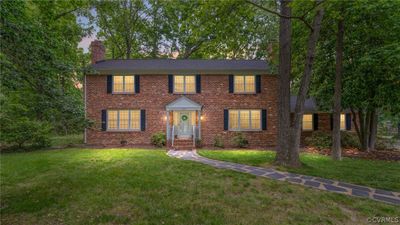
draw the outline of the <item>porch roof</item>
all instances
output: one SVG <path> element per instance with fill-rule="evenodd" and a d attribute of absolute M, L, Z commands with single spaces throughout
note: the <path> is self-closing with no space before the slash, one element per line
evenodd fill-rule
<path fill-rule="evenodd" d="M 178 110 L 201 110 L 202 106 L 196 102 L 184 96 L 181 97 L 166 105 L 166 109 L 167 111 Z"/>

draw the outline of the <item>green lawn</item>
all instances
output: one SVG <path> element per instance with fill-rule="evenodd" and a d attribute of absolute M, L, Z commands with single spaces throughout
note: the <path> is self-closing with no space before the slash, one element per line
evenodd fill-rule
<path fill-rule="evenodd" d="M 342 181 L 384 189 L 398 191 L 400 191 L 400 162 L 390 162 L 375 160 L 369 160 L 345 158 L 341 161 L 333 161 L 330 157 L 316 154 L 303 153 L 305 154 L 301 154 L 301 160 L 303 163 L 303 167 L 299 168 L 278 168 L 276 169 L 302 174 L 323 177 L 323 178 L 336 179 Z M 271 167 L 275 158 L 275 152 L 271 151 L 243 150 L 226 150 L 222 151 L 208 150 L 201 150 L 199 154 L 209 158 L 251 165 L 256 166 Z"/>
<path fill-rule="evenodd" d="M 164 150 L 138 150 L 116 149 L 99 150 L 89 149 L 67 149 L 7 154 L 1 154 L 1 224 L 140 224 L 319 224 L 364 224 L 370 216 L 398 216 L 400 211 L 399 207 L 369 200 L 330 193 L 232 171 L 217 169 L 199 163 L 167 157 Z"/>

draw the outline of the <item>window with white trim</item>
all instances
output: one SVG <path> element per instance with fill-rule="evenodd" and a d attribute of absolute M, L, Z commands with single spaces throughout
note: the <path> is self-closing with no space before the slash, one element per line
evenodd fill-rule
<path fill-rule="evenodd" d="M 302 125 L 302 129 L 307 131 L 308 129 L 308 131 L 313 130 L 313 115 L 311 114 L 304 114 L 303 116 Z"/>
<path fill-rule="evenodd" d="M 255 93 L 256 91 L 256 82 L 255 75 L 235 75 L 234 78 L 234 93 Z"/>
<path fill-rule="evenodd" d="M 196 91 L 196 82 L 195 75 L 174 75 L 174 93 L 195 93 Z"/>
<path fill-rule="evenodd" d="M 134 93 L 135 86 L 134 81 L 135 80 L 133 75 L 114 75 L 113 78 L 113 93 Z"/>
<path fill-rule="evenodd" d="M 140 110 L 107 110 L 107 130 L 140 130 Z"/>
<path fill-rule="evenodd" d="M 229 130 L 237 131 L 256 130 L 261 130 L 261 110 L 229 110 Z"/>

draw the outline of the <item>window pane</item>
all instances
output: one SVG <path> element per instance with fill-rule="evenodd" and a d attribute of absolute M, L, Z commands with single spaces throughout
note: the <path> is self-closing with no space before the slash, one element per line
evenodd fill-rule
<path fill-rule="evenodd" d="M 174 92 L 184 92 L 184 76 L 174 76 Z"/>
<path fill-rule="evenodd" d="M 229 110 L 229 128 L 232 129 L 237 129 L 240 127 L 238 127 L 239 111 L 235 110 Z"/>
<path fill-rule="evenodd" d="M 194 93 L 195 91 L 195 76 L 185 76 L 186 86 L 186 93 Z"/>
<path fill-rule="evenodd" d="M 254 129 L 260 129 L 261 123 L 261 121 L 260 110 L 252 110 L 251 113 L 251 128 Z"/>
<path fill-rule="evenodd" d="M 243 129 L 249 129 L 250 127 L 250 120 L 249 122 L 250 116 L 250 111 L 246 110 L 241 110 L 240 113 L 240 128 Z"/>
<path fill-rule="evenodd" d="M 244 92 L 244 76 L 234 76 L 234 92 L 239 92 L 237 93 Z"/>
<path fill-rule="evenodd" d="M 127 110 L 120 110 L 119 113 L 119 129 L 128 129 L 129 127 L 128 128 L 129 116 L 129 111 Z"/>
<path fill-rule="evenodd" d="M 303 130 L 313 130 L 313 121 L 312 114 L 304 114 L 303 117 Z"/>
<path fill-rule="evenodd" d="M 255 92 L 255 76 L 245 76 L 245 92 Z"/>
<path fill-rule="evenodd" d="M 125 76 L 125 92 L 134 92 L 134 76 Z"/>
<path fill-rule="evenodd" d="M 139 129 L 140 125 L 140 111 L 138 110 L 131 110 L 130 112 L 131 116 L 130 125 L 130 129 Z"/>
<path fill-rule="evenodd" d="M 118 128 L 117 121 L 118 115 L 118 111 L 114 110 L 109 110 L 108 113 L 107 119 L 108 119 L 107 123 L 108 127 L 108 129 L 116 129 Z"/>
<path fill-rule="evenodd" d="M 340 128 L 341 130 L 345 130 L 346 129 L 345 114 L 341 114 L 340 117 Z"/>
<path fill-rule="evenodd" d="M 196 119 L 197 121 L 196 117 L 196 113 L 197 115 L 196 111 L 192 111 L 190 115 L 191 117 L 191 123 L 192 127 L 194 125 L 196 125 Z"/>
<path fill-rule="evenodd" d="M 123 92 L 123 76 L 113 76 L 113 92 Z"/>
<path fill-rule="evenodd" d="M 179 112 L 175 112 L 174 110 L 173 115 L 173 125 L 177 126 L 178 125 L 180 120 L 179 116 Z"/>

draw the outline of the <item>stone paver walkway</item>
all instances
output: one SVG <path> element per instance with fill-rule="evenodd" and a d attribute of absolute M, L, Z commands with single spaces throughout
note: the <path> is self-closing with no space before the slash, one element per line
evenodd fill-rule
<path fill-rule="evenodd" d="M 218 168 L 232 170 L 281 181 L 285 181 L 296 184 L 327 191 L 353 196 L 366 198 L 391 204 L 400 205 L 400 193 L 398 192 L 389 191 L 351 184 L 333 180 L 316 177 L 284 172 L 269 168 L 256 167 L 252 166 L 210 159 L 201 156 L 196 153 L 196 151 L 176 151 L 170 150 L 167 154 L 172 157 L 198 162 Z"/>

